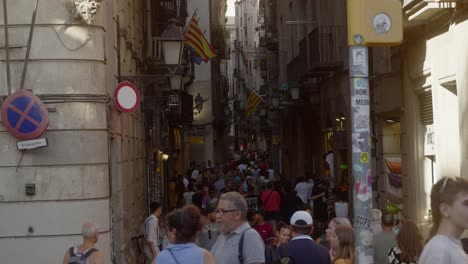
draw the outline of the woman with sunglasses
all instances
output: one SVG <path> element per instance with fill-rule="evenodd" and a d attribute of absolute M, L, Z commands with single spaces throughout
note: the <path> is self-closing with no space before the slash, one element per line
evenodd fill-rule
<path fill-rule="evenodd" d="M 466 228 L 468 230 L 468 180 L 461 178 L 444 177 L 440 180 L 432 187 L 431 194 L 431 206 L 433 222 L 434 223 L 430 234 L 429 239 L 424 248 L 418 263 L 421 264 L 455 264 L 468 263 L 468 257 L 463 250 L 460 240 L 460 237 Z"/>
<path fill-rule="evenodd" d="M 215 264 L 214 259 L 210 252 L 197 246 L 194 242 L 195 242 L 202 227 L 201 216 L 198 208 L 193 205 L 188 205 L 180 209 L 178 209 L 169 214 L 167 221 L 168 237 L 169 237 L 170 245 L 158 254 L 156 260 L 156 264 Z"/>

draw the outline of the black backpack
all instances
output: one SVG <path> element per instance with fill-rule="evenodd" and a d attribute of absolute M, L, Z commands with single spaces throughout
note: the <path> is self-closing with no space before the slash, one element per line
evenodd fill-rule
<path fill-rule="evenodd" d="M 293 264 L 292 260 L 287 256 L 288 254 L 288 249 L 286 244 L 286 249 L 283 251 L 287 254 L 285 254 L 285 257 L 281 258 L 276 252 L 276 251 L 273 247 L 266 245 L 265 246 L 265 264 Z M 244 264 L 243 248 L 244 242 L 244 236 L 247 231 L 252 228 L 249 228 L 242 233 L 239 243 L 239 252 L 238 254 L 239 264 Z"/>
<path fill-rule="evenodd" d="M 89 249 L 85 254 L 75 254 L 74 251 L 74 247 L 72 247 L 69 249 L 70 257 L 69 264 L 83 264 L 87 263 L 87 260 L 90 255 L 98 250 L 94 248 Z"/>

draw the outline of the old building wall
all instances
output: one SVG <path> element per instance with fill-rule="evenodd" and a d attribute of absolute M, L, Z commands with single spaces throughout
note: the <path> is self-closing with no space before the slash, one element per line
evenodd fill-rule
<path fill-rule="evenodd" d="M 0 124 L 0 209 L 2 216 L 0 223 L 0 257 L 3 263 L 54 263 L 61 259 L 67 247 L 81 243 L 81 224 L 86 221 L 97 222 L 101 233 L 97 247 L 104 252 L 106 263 L 110 263 L 113 249 L 124 252 L 126 260 L 136 251 L 134 242 L 130 241 L 130 236 L 140 232 L 139 227 L 146 214 L 146 183 L 144 151 L 143 120 L 140 113 L 118 115 L 115 111 L 113 116 L 115 139 L 121 145 L 116 149 L 111 149 L 108 141 L 110 128 L 108 95 L 112 95 L 117 82 L 116 17 L 129 17 L 124 25 L 128 37 L 122 41 L 124 64 L 122 68 L 126 73 L 137 73 L 137 60 L 141 58 L 143 18 L 135 14 L 142 13 L 143 1 L 102 1 L 94 21 L 90 25 L 71 19 L 64 0 L 39 1 L 25 86 L 41 98 L 49 109 L 50 124 L 44 135 L 50 144 L 47 148 L 26 151 L 21 159 L 22 152 L 16 150 L 16 140 Z M 9 44 L 16 47 L 10 50 L 11 79 L 13 92 L 19 89 L 31 19 L 35 1 L 16 0 L 8 2 Z M 0 97 L 7 96 L 5 49 L 0 49 Z M 109 162 L 114 155 L 120 155 L 118 175 L 110 173 Z M 36 194 L 32 196 L 25 196 L 25 184 L 35 184 Z M 120 225 L 121 238 L 112 237 L 111 233 L 116 225 Z M 5 46 L 3 29 L 0 34 L 0 46 Z M 112 241 L 120 241 L 118 249 L 114 248 Z M 3 9 L 0 8 L 0 20 L 3 25 Z M 118 263 L 135 263 L 132 259 Z M 119 182 L 114 189 L 110 182 Z"/>

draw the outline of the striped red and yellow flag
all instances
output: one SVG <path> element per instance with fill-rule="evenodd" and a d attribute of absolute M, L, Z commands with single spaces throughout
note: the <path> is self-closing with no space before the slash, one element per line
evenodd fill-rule
<path fill-rule="evenodd" d="M 252 90 L 251 89 L 247 104 L 247 112 L 248 116 L 250 116 L 256 111 L 257 107 L 263 99 L 254 91 Z"/>
<path fill-rule="evenodd" d="M 192 48 L 200 57 L 206 64 L 209 60 L 217 55 L 213 47 L 207 40 L 199 27 L 197 19 L 193 16 L 189 24 L 186 32 L 184 36 L 186 44 Z"/>

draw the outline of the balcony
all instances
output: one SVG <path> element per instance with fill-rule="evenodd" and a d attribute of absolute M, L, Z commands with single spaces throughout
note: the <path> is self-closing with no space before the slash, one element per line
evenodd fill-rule
<path fill-rule="evenodd" d="M 446 0 L 442 1 L 438 0 L 405 0 L 403 4 L 403 11 L 407 18 L 410 23 L 404 26 L 409 26 L 413 24 L 417 25 L 417 22 L 426 21 L 430 21 L 434 17 L 438 15 L 439 13 L 448 9 L 453 9 L 457 7 L 457 3 L 462 4 L 463 0 Z"/>
<path fill-rule="evenodd" d="M 344 67 L 345 59 L 347 55 L 347 34 L 345 26 L 322 26 L 318 27 L 308 35 L 309 47 L 309 56 L 305 55 L 306 60 L 310 60 L 307 68 L 309 73 L 317 73 L 325 71 L 326 72 L 342 70 Z M 300 53 L 304 50 L 307 54 L 307 41 L 303 40 L 300 44 Z"/>
<path fill-rule="evenodd" d="M 347 60 L 347 39 L 345 26 L 319 26 L 309 33 L 307 38 L 304 38 L 299 44 L 299 54 L 288 64 L 287 68 L 288 80 L 299 81 L 308 77 L 318 77 L 329 74 L 331 72 L 342 71 L 345 67 L 345 63 Z"/>

